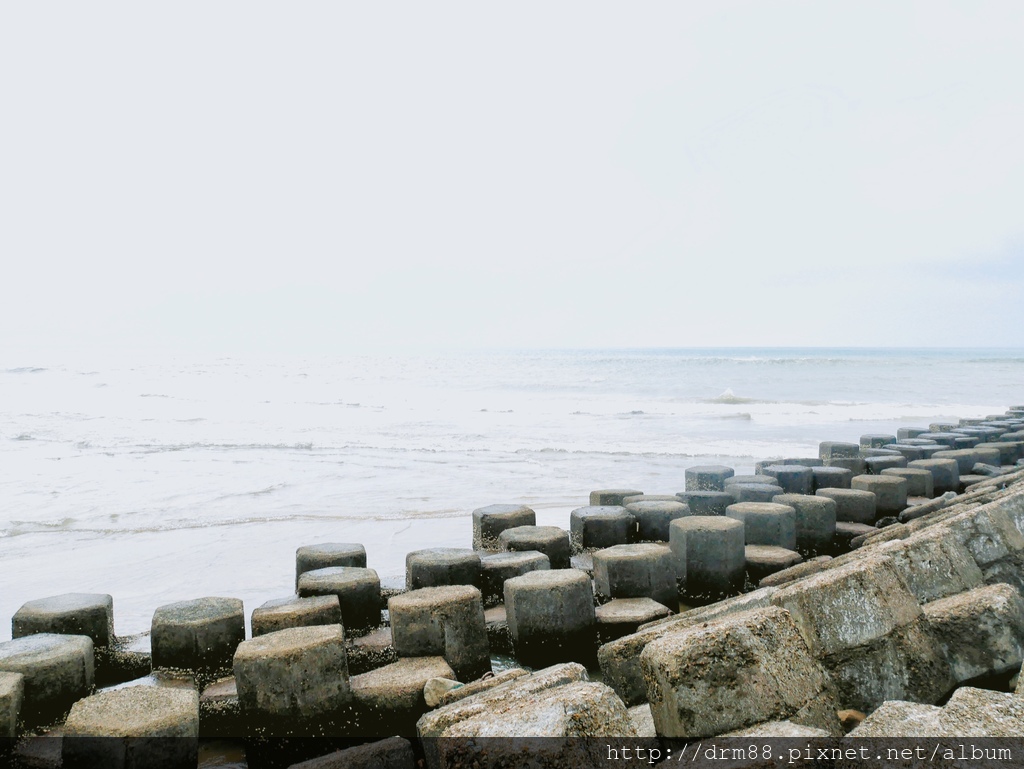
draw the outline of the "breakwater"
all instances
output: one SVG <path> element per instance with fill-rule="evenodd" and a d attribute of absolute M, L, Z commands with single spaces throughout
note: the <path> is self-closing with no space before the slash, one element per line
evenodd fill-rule
<path fill-rule="evenodd" d="M 431 766 L 451 763 L 431 739 L 455 736 L 626 736 L 700 738 L 728 734 L 843 736 L 861 718 L 849 736 L 956 731 L 965 697 L 978 723 L 1002 724 L 1020 703 L 1007 689 L 1024 653 L 1024 466 L 1024 407 L 997 416 L 863 436 L 858 444 L 822 442 L 818 457 L 768 458 L 748 477 L 718 465 L 685 469 L 683 492 L 646 496 L 641 489 L 597 490 L 563 527 L 537 526 L 533 511 L 521 505 L 492 505 L 473 512 L 473 549 L 433 549 L 408 553 L 405 590 L 384 590 L 361 545 L 310 543 L 297 549 L 294 593 L 254 609 L 248 640 L 241 600 L 209 596 L 158 608 L 146 638 L 118 639 L 113 635 L 113 598 L 73 593 L 30 601 L 12 617 L 12 641 L 0 645 L 0 728 L 16 761 L 31 753 L 34 734 L 54 734 L 48 743 L 66 765 L 96 758 L 76 751 L 125 751 L 125 745 L 102 737 L 156 739 L 166 765 L 194 765 L 201 735 L 242 739 L 250 764 L 350 760 L 304 755 L 358 740 L 359 762 L 376 749 L 401 762 L 422 755 Z M 520 666 L 493 671 L 494 652 L 514 656 Z"/>

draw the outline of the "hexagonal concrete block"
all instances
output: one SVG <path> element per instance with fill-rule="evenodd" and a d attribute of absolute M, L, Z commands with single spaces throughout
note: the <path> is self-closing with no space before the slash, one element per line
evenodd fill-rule
<path fill-rule="evenodd" d="M 717 600 L 740 590 L 743 586 L 745 574 L 745 528 L 742 522 L 726 516 L 690 516 L 672 522 L 670 532 L 670 546 L 676 561 L 677 589 L 683 591 L 688 598 L 697 601 Z"/>
<path fill-rule="evenodd" d="M 692 466 L 685 470 L 685 485 L 687 491 L 723 491 L 725 480 L 735 475 L 734 469 L 730 467 L 721 465 Z"/>
<path fill-rule="evenodd" d="M 773 503 L 790 506 L 795 512 L 796 550 L 805 555 L 813 555 L 827 551 L 830 547 L 835 535 L 837 515 L 835 502 L 827 497 L 808 494 L 786 494 L 773 497 Z"/>
<path fill-rule="evenodd" d="M 367 564 L 367 558 L 365 548 L 362 544 L 352 543 L 324 543 L 299 547 L 296 552 L 296 589 L 300 576 L 305 572 L 319 569 L 335 567 L 350 567 L 365 568 Z"/>
<path fill-rule="evenodd" d="M 619 544 L 625 544 L 632 541 L 635 525 L 634 517 L 622 506 L 588 506 L 573 510 L 570 515 L 570 539 L 574 552 L 580 552 L 586 549 L 604 548 Z"/>
<path fill-rule="evenodd" d="M 531 526 L 536 525 L 536 512 L 524 505 L 504 504 L 495 504 L 474 510 L 472 514 L 473 526 L 473 550 L 500 550 L 500 544 L 498 538 L 502 531 L 521 526 Z"/>
<path fill-rule="evenodd" d="M 154 669 L 163 668 L 179 669 L 216 677 L 230 669 L 235 649 L 245 638 L 243 602 L 235 598 L 208 597 L 164 605 L 154 612 L 151 627 L 152 662 Z"/>
<path fill-rule="evenodd" d="M 504 599 L 504 582 L 508 579 L 536 570 L 550 569 L 550 558 L 539 551 L 514 551 L 512 552 L 502 552 L 481 556 L 481 590 L 485 607 L 498 606 Z"/>
<path fill-rule="evenodd" d="M 18 638 L 37 633 L 49 633 L 71 635 L 84 635 L 92 638 L 95 649 L 106 649 L 114 640 L 112 596 L 104 594 L 69 593 L 30 601 L 21 606 L 12 619 L 12 638 Z"/>
<path fill-rule="evenodd" d="M 406 557 L 406 586 L 408 590 L 416 590 L 421 588 L 454 585 L 477 585 L 480 577 L 480 556 L 472 550 L 460 548 L 431 548 L 408 553 Z"/>
<path fill-rule="evenodd" d="M 534 667 L 566 661 L 591 661 L 595 653 L 595 618 L 594 595 L 591 581 L 585 572 L 572 569 L 537 571 L 509 580 L 505 584 L 505 603 L 508 625 L 517 658 L 525 664 Z"/>
<path fill-rule="evenodd" d="M 641 542 L 667 542 L 669 537 L 669 528 L 671 521 L 692 514 L 690 508 L 674 497 L 674 501 L 647 501 L 633 502 L 627 505 L 625 509 L 633 516 L 636 526 L 636 539 Z"/>
<path fill-rule="evenodd" d="M 875 510 L 878 517 L 897 515 L 907 507 L 907 495 L 908 485 L 906 480 L 898 476 L 884 475 L 862 475 L 853 477 L 851 484 L 851 489 L 872 492 L 875 496 Z"/>
<path fill-rule="evenodd" d="M 556 526 L 524 526 L 505 530 L 499 536 L 499 543 L 503 551 L 534 551 L 541 552 L 549 558 L 550 569 L 565 569 L 570 567 L 571 555 L 570 533 Z"/>
<path fill-rule="evenodd" d="M 320 625 L 342 624 L 341 606 L 336 594 L 305 597 L 290 597 L 268 601 L 253 611 L 251 621 L 252 634 L 254 637 L 289 628 Z"/>
<path fill-rule="evenodd" d="M 677 588 L 672 552 L 669 546 L 650 543 L 619 545 L 597 551 L 593 555 L 595 588 L 598 596 L 603 599 L 620 598 L 649 598 L 668 607 L 676 603 Z"/>
<path fill-rule="evenodd" d="M 4 740 L 13 740 L 16 734 L 24 695 L 24 677 L 20 673 L 6 672 L 0 672 L 0 744 Z M 0 748 L 0 757 L 4 756 L 1 748 Z"/>
<path fill-rule="evenodd" d="M 357 567 L 330 567 L 305 572 L 300 576 L 298 592 L 300 597 L 335 595 L 340 603 L 342 623 L 351 634 L 368 631 L 381 625 L 381 595 L 380 580 L 375 570 Z"/>
<path fill-rule="evenodd" d="M 21 710 L 21 718 L 29 728 L 47 725 L 62 717 L 74 702 L 89 694 L 94 685 L 94 660 L 92 639 L 86 636 L 47 634 L 34 634 L 0 644 L 0 672 L 15 673 L 23 675 L 24 695 Z"/>
<path fill-rule="evenodd" d="M 858 523 L 868 525 L 873 524 L 877 516 L 875 495 L 871 491 L 851 489 L 827 488 L 817 490 L 816 495 L 828 498 L 834 501 L 836 505 L 836 517 L 837 523 Z"/>
<path fill-rule="evenodd" d="M 726 515 L 743 523 L 745 528 L 745 544 L 777 546 L 793 551 L 796 546 L 796 514 L 794 508 L 786 505 L 769 502 L 748 502 L 735 504 L 728 508 Z"/>
<path fill-rule="evenodd" d="M 592 506 L 622 506 L 626 497 L 643 494 L 643 491 L 632 489 L 604 489 L 592 491 L 589 497 L 589 504 Z"/>

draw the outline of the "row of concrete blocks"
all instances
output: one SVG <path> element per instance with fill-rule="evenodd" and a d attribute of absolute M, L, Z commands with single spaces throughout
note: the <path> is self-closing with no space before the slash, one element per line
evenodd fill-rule
<path fill-rule="evenodd" d="M 630 705 L 650 700 L 659 735 L 692 738 L 710 736 L 766 720 L 760 708 L 822 728 L 833 728 L 836 706 L 870 711 L 887 699 L 936 703 L 966 681 L 1018 672 L 1024 657 L 1024 603 L 1019 592 L 1024 583 L 1024 494 L 1018 492 L 995 503 L 957 513 L 904 539 L 884 542 L 816 566 L 812 576 L 795 575 L 790 581 L 642 627 L 637 633 L 601 647 L 599 657 L 604 678 Z M 798 697 L 787 698 L 776 683 L 795 680 L 814 683 Z M 715 664 L 717 686 L 709 691 L 707 665 Z M 751 664 L 732 667 L 711 661 L 745 659 Z"/>

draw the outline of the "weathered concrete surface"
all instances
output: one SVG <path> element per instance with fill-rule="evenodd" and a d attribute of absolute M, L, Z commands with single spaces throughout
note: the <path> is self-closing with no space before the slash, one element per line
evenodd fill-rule
<path fill-rule="evenodd" d="M 733 477 L 735 473 L 732 467 L 720 465 L 708 465 L 706 466 L 693 466 L 685 470 L 685 486 L 687 491 L 723 491 L 726 479 Z"/>
<path fill-rule="evenodd" d="M 908 485 L 905 479 L 898 477 L 883 475 L 861 475 L 854 477 L 851 481 L 851 489 L 872 492 L 875 496 L 875 508 L 876 516 L 881 517 L 892 515 L 897 515 L 907 507 Z"/>
<path fill-rule="evenodd" d="M 341 750 L 292 765 L 289 769 L 416 769 L 416 758 L 412 744 L 409 740 L 397 736 Z"/>
<path fill-rule="evenodd" d="M 761 471 L 774 478 L 777 485 L 783 488 L 785 494 L 810 495 L 813 491 L 813 483 L 814 475 L 811 468 L 798 465 L 768 465 Z"/>
<path fill-rule="evenodd" d="M 915 460 L 908 462 L 908 468 L 926 469 L 933 474 L 933 489 L 935 494 L 942 494 L 946 492 L 958 492 L 960 484 L 958 463 L 952 459 L 932 458 L 922 460 Z"/>
<path fill-rule="evenodd" d="M 551 569 L 566 569 L 570 567 L 571 551 L 570 537 L 568 532 L 560 528 L 552 526 L 525 526 L 505 530 L 499 536 L 499 544 L 504 551 L 538 551 L 548 556 Z"/>
<path fill-rule="evenodd" d="M 974 589 L 926 604 L 924 610 L 930 633 L 939 643 L 948 661 L 956 683 L 960 684 L 982 676 L 998 675 L 1020 669 L 1024 659 L 1024 601 L 1016 588 L 1004 583 Z"/>
<path fill-rule="evenodd" d="M 574 553 L 587 549 L 605 548 L 620 544 L 625 544 L 631 541 L 635 525 L 634 519 L 625 507 L 613 505 L 589 506 L 574 509 L 570 515 L 570 539 Z"/>
<path fill-rule="evenodd" d="M 62 750 L 62 765 L 68 769 L 91 769 L 98 766 L 122 767 L 126 769 L 181 769 L 196 765 L 198 757 L 199 715 L 198 693 L 191 689 L 137 686 L 101 692 L 78 701 L 71 709 L 63 729 Z"/>
<path fill-rule="evenodd" d="M 876 555 L 865 556 L 780 588 L 772 597 L 772 603 L 789 611 L 808 646 L 829 672 L 838 687 L 841 705 L 869 712 L 887 699 L 933 702 L 950 688 L 951 675 L 944 657 L 934 641 L 922 627 L 922 609 L 902 579 L 892 559 Z"/>
<path fill-rule="evenodd" d="M 641 625 L 669 616 L 673 613 L 664 605 L 649 598 L 619 598 L 597 607 L 595 611 L 598 642 L 602 644 L 636 632 Z"/>
<path fill-rule="evenodd" d="M 94 684 L 94 661 L 92 639 L 86 636 L 47 634 L 36 634 L 0 643 L 0 672 L 22 674 L 24 691 L 21 709 L 21 718 L 30 728 L 49 724 L 63 716 L 74 702 L 89 694 Z"/>
<path fill-rule="evenodd" d="M 1014 695 L 969 687 L 962 687 L 956 690 L 939 715 L 940 726 L 944 734 L 962 737 L 1020 737 L 1024 732 L 1024 699 Z"/>
<path fill-rule="evenodd" d="M 1024 537 L 1012 518 L 1022 501 L 1022 495 L 1014 495 L 955 515 L 937 524 L 936 530 L 952 537 L 967 549 L 982 572 L 986 583 L 1005 582 L 1024 590 Z"/>
<path fill-rule="evenodd" d="M 884 702 L 847 736 L 854 738 L 928 737 L 943 736 L 939 720 L 941 708 L 932 705 L 896 700 Z"/>
<path fill-rule="evenodd" d="M 644 501 L 631 503 L 626 506 L 626 510 L 633 516 L 636 527 L 636 539 L 640 542 L 667 542 L 669 538 L 669 533 L 671 521 L 693 514 L 688 506 L 675 498 L 675 502 L 661 501 Z"/>
<path fill-rule="evenodd" d="M 396 734 L 410 734 L 415 727 L 416 720 L 428 710 L 423 691 L 428 680 L 435 678 L 456 679 L 455 673 L 442 657 L 407 658 L 367 673 L 352 677 L 351 681 L 352 691 L 357 707 L 359 727 L 358 733 L 364 736 L 384 736 Z"/>
<path fill-rule="evenodd" d="M 12 740 L 15 736 L 24 696 L 24 678 L 20 673 L 6 672 L 0 672 L 0 743 L 4 740 Z M 0 756 L 2 756 L 2 748 L 0 748 Z"/>
<path fill-rule="evenodd" d="M 746 568 L 748 577 L 753 584 L 758 584 L 760 580 L 769 575 L 789 568 L 801 562 L 803 558 L 798 552 L 777 546 L 761 545 L 746 545 L 745 550 Z"/>
<path fill-rule="evenodd" d="M 364 546 L 356 543 L 324 543 L 300 547 L 296 550 L 296 574 L 295 583 L 297 589 L 300 576 L 306 572 L 324 568 L 339 567 L 352 567 L 365 568 L 367 564 L 367 558 Z"/>
<path fill-rule="evenodd" d="M 732 505 L 727 509 L 726 516 L 744 523 L 745 545 L 768 545 L 794 550 L 796 546 L 796 514 L 794 508 L 786 505 L 769 502 L 746 502 Z"/>
<path fill-rule="evenodd" d="M 765 722 L 787 720 L 825 730 L 834 735 L 842 734 L 836 714 L 837 705 L 829 678 L 805 644 L 788 614 L 775 606 L 722 618 L 714 623 L 671 631 L 646 646 L 640 659 L 657 734 L 668 737 L 693 739 L 717 735 Z"/>
<path fill-rule="evenodd" d="M 816 491 L 816 495 L 832 499 L 836 505 L 836 518 L 837 522 L 859 523 L 867 525 L 873 524 L 877 516 L 876 511 L 876 500 L 874 494 L 865 490 L 851 489 L 827 488 Z"/>
<path fill-rule="evenodd" d="M 630 496 L 641 495 L 643 491 L 632 489 L 604 489 L 590 492 L 589 502 L 591 506 L 622 506 L 625 498 Z"/>
<path fill-rule="evenodd" d="M 939 532 L 925 530 L 906 539 L 881 544 L 878 552 L 890 558 L 918 603 L 923 604 L 972 589 L 983 584 L 983 575 L 966 548 L 954 539 Z"/>
<path fill-rule="evenodd" d="M 692 599 L 700 601 L 717 599 L 738 592 L 743 583 L 745 571 L 745 527 L 741 521 L 725 516 L 691 516 L 673 521 L 670 527 L 670 547 L 676 562 L 677 589 L 683 592 Z"/>
<path fill-rule="evenodd" d="M 795 510 L 796 551 L 808 556 L 826 552 L 832 544 L 837 520 L 837 509 L 834 500 L 827 497 L 810 494 L 783 494 L 773 498 L 773 502 L 791 507 Z"/>
<path fill-rule="evenodd" d="M 788 721 L 775 721 L 758 724 L 717 736 L 721 738 L 741 737 L 762 738 L 831 738 L 836 735 L 823 729 L 800 725 L 787 720 Z"/>
<path fill-rule="evenodd" d="M 254 717 L 310 719 L 332 712 L 347 705 L 351 699 L 344 635 L 340 624 L 285 629 L 249 640 L 240 644 L 234 656 L 234 672 L 240 707 L 245 715 Z"/>
<path fill-rule="evenodd" d="M 237 737 L 245 732 L 235 677 L 231 676 L 219 680 L 204 688 L 199 696 L 199 719 L 201 736 Z"/>
<path fill-rule="evenodd" d="M 500 672 L 489 678 L 484 678 L 465 684 L 457 689 L 451 690 L 444 694 L 439 704 L 441 706 L 449 705 L 493 688 L 515 679 L 530 675 L 529 671 L 521 668 L 512 668 Z"/>
<path fill-rule="evenodd" d="M 113 603 L 111 595 L 103 594 L 70 593 L 31 601 L 21 606 L 12 619 L 12 638 L 20 638 L 31 634 L 44 633 L 89 636 L 93 641 L 96 652 L 108 648 L 114 639 L 113 622 Z"/>
<path fill-rule="evenodd" d="M 782 494 L 786 490 L 774 483 L 735 483 L 727 486 L 726 491 L 733 496 L 734 503 L 770 503 L 775 496 Z"/>
<path fill-rule="evenodd" d="M 453 585 L 444 587 L 424 588 L 393 597 L 388 602 L 394 647 L 400 657 L 442 656 L 455 671 L 457 680 L 469 681 L 491 671 L 485 616 L 480 590 L 468 585 Z M 544 571 L 536 571 L 529 574 L 563 573 Z"/>
<path fill-rule="evenodd" d="M 627 545 L 619 545 L 593 552 L 594 586 L 599 599 L 606 600 L 613 598 L 649 598 L 666 606 L 672 605 L 676 598 L 676 580 L 672 552 L 669 546 L 651 543 L 642 543 Z"/>
<path fill-rule="evenodd" d="M 384 626 L 368 634 L 359 636 L 353 639 L 348 639 L 347 652 L 349 671 L 350 675 L 361 674 L 394 662 L 398 661 L 398 654 L 394 647 L 391 626 Z"/>
<path fill-rule="evenodd" d="M 161 606 L 154 613 L 151 626 L 152 659 L 154 668 L 182 669 L 218 678 L 225 671 L 230 670 L 235 649 L 245 638 L 244 618 L 242 601 L 232 598 L 208 597 Z"/>
<path fill-rule="evenodd" d="M 689 508 L 691 515 L 702 516 L 724 515 L 727 507 L 735 501 L 732 495 L 724 491 L 702 491 L 698 492 L 681 492 L 676 495 L 679 500 Z"/>
<path fill-rule="evenodd" d="M 507 529 L 523 526 L 531 526 L 536 525 L 536 512 L 524 505 L 504 504 L 495 504 L 474 510 L 472 514 L 473 528 L 473 550 L 500 550 L 500 544 L 498 538 L 501 532 Z"/>
<path fill-rule="evenodd" d="M 762 588 L 767 587 L 778 587 L 820 572 L 826 569 L 833 558 L 827 555 L 813 558 L 780 571 L 767 575 L 759 581 L 758 586 Z"/>
<path fill-rule="evenodd" d="M 646 738 L 653 738 L 657 737 L 656 729 L 650 707 L 648 702 L 628 709 L 629 717 L 637 737 Z"/>
<path fill-rule="evenodd" d="M 268 601 L 253 611 L 251 625 L 253 637 L 276 631 L 294 627 L 341 624 L 342 620 L 340 604 L 337 595 L 331 594 L 298 598 L 294 596 Z"/>
<path fill-rule="evenodd" d="M 818 489 L 828 488 L 850 488 L 850 482 L 853 476 L 853 472 L 849 469 L 837 467 L 817 467 L 812 468 L 813 480 L 813 489 L 815 493 Z"/>
<path fill-rule="evenodd" d="M 437 678 L 431 678 L 424 686 L 423 692 L 425 701 L 428 707 L 433 708 L 438 706 L 446 693 L 455 689 L 460 688 L 463 684 L 453 679 Z"/>
<path fill-rule="evenodd" d="M 907 483 L 907 497 L 921 497 L 930 498 L 934 497 L 934 478 L 931 472 L 921 468 L 899 467 L 882 469 L 881 475 L 886 476 L 903 478 Z"/>
<path fill-rule="evenodd" d="M 668 619 L 654 622 L 638 629 L 636 633 L 601 646 L 598 652 L 598 659 L 604 679 L 629 706 L 645 701 L 647 694 L 639 658 L 643 650 L 648 644 L 674 630 L 699 625 L 732 614 L 768 606 L 775 587 L 759 590 L 686 612 Z"/>
<path fill-rule="evenodd" d="M 505 584 L 505 603 L 508 625 L 517 658 L 525 664 L 533 666 L 569 661 L 591 661 L 595 648 L 595 616 L 593 590 L 590 580 L 584 572 L 572 569 L 537 571 L 509 580 Z"/>
<path fill-rule="evenodd" d="M 406 557 L 406 586 L 408 590 L 416 590 L 421 588 L 454 585 L 477 585 L 479 581 L 480 555 L 471 550 L 459 548 L 434 548 L 409 552 Z"/>
<path fill-rule="evenodd" d="M 507 551 L 481 556 L 480 586 L 485 608 L 502 603 L 504 599 L 504 584 L 506 580 L 536 570 L 550 570 L 550 558 L 539 551 Z"/>

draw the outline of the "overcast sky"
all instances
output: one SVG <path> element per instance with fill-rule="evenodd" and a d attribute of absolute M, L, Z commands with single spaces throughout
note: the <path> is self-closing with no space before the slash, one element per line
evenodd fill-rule
<path fill-rule="evenodd" d="M 10 351 L 109 348 L 217 352 L 333 352 L 379 346 L 1024 345 L 1024 3 L 641 3 L 248 2 L 6 3 L 0 6 L 0 248 L 3 258 L 0 348 Z"/>

